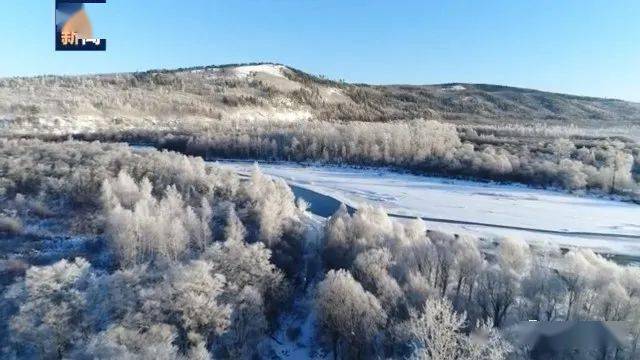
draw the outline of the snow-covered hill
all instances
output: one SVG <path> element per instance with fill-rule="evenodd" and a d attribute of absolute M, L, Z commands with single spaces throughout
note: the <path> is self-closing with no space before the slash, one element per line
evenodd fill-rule
<path fill-rule="evenodd" d="M 391 85 L 385 86 L 349 84 L 311 75 L 284 65 L 263 63 L 259 64 L 212 66 L 172 70 L 153 70 L 145 72 L 79 76 L 48 76 L 0 79 L 0 132 L 32 132 L 61 133 L 132 129 L 185 129 L 223 119 L 247 121 L 361 120 L 372 121 L 424 118 L 466 124 L 534 124 L 575 125 L 591 127 L 627 127 L 640 125 L 640 104 L 608 99 L 589 98 L 493 85 L 467 84 L 451 84 L 420 86 Z"/>

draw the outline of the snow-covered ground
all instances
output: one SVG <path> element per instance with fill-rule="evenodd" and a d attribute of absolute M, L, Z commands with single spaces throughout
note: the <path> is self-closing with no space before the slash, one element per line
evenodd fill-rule
<path fill-rule="evenodd" d="M 263 65 L 244 66 L 240 66 L 233 69 L 239 77 L 246 77 L 253 73 L 260 73 L 260 72 L 269 74 L 273 76 L 280 77 L 284 78 L 283 72 L 284 66 L 279 65 L 261 64 Z"/>
<path fill-rule="evenodd" d="M 221 68 L 215 68 L 210 71 L 210 76 L 215 78 L 224 77 L 234 77 L 240 79 L 244 79 L 261 75 L 267 75 L 275 77 L 284 78 L 283 70 L 285 67 L 280 65 L 264 64 L 258 65 L 244 65 Z"/>
<path fill-rule="evenodd" d="M 455 220 L 563 232 L 597 233 L 606 235 L 587 235 L 553 234 L 475 225 L 428 222 L 431 228 L 457 233 L 466 233 L 487 238 L 507 236 L 516 236 L 533 243 L 551 243 L 563 246 L 582 246 L 609 253 L 640 256 L 640 239 L 629 237 L 619 237 L 614 234 L 640 236 L 640 205 L 590 197 L 581 197 L 561 192 L 533 189 L 522 186 L 485 183 L 400 174 L 384 170 L 368 170 L 339 167 L 305 166 L 288 163 L 260 164 L 262 171 L 271 175 L 281 177 L 291 184 L 330 196 L 356 208 L 364 204 L 380 205 L 393 214 Z M 249 172 L 254 164 L 248 162 L 232 162 L 221 163 L 240 172 Z"/>
<path fill-rule="evenodd" d="M 321 347 L 317 340 L 316 331 L 318 327 L 316 313 L 314 309 L 314 297 L 315 287 L 324 275 L 318 261 L 320 257 L 320 239 L 321 229 L 325 220 L 315 215 L 306 213 L 310 216 L 306 219 L 307 227 L 304 252 L 305 284 L 293 289 L 296 291 L 295 300 L 291 309 L 281 316 L 279 329 L 270 337 L 269 342 L 271 347 L 279 359 L 330 359 L 332 354 Z"/>

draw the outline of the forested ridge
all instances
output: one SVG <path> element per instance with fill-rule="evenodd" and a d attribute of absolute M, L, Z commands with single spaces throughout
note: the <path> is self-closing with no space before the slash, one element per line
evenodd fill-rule
<path fill-rule="evenodd" d="M 278 116 L 267 109 L 297 112 L 297 119 L 361 121 L 386 121 L 422 118 L 441 120 L 458 124 L 495 125 L 508 124 L 574 126 L 590 128 L 629 129 L 640 124 L 640 104 L 621 100 L 569 95 L 498 85 L 455 83 L 431 85 L 381 85 L 355 84 L 327 79 L 321 75 L 313 75 L 285 65 L 269 63 L 253 63 L 197 67 L 178 69 L 158 69 L 141 72 L 74 76 L 43 76 L 0 79 L 0 113 L 7 114 L 6 120 L 18 124 L 45 117 L 58 118 L 61 126 L 70 118 L 94 115 L 100 126 L 137 123 L 139 118 L 146 118 L 146 124 L 164 125 L 174 117 L 200 117 L 205 120 L 233 118 L 238 109 L 261 109 L 264 116 L 244 114 L 247 118 L 266 118 Z"/>

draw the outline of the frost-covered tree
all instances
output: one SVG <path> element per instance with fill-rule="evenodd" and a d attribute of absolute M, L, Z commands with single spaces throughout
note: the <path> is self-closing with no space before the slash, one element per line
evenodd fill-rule
<path fill-rule="evenodd" d="M 143 311 L 150 317 L 162 322 L 170 323 L 186 333 L 197 333 L 205 339 L 210 339 L 214 336 L 222 334 L 229 325 L 232 310 L 230 306 L 222 302 L 222 296 L 225 285 L 225 277 L 213 272 L 213 266 L 204 261 L 194 260 L 187 264 L 175 266 L 170 269 L 164 281 L 151 291 L 147 293 L 143 299 Z"/>
<path fill-rule="evenodd" d="M 531 260 L 531 254 L 529 246 L 527 243 L 520 239 L 514 238 L 505 238 L 500 241 L 498 248 L 498 264 L 506 271 L 510 272 L 516 276 L 522 276 L 528 270 Z"/>
<path fill-rule="evenodd" d="M 107 234 L 115 250 L 124 266 L 135 264 L 154 259 L 178 260 L 189 247 L 202 251 L 211 239 L 211 231 L 210 226 L 212 211 L 206 199 L 202 197 L 200 207 L 197 211 L 185 203 L 182 196 L 175 186 L 166 187 L 163 198 L 157 199 L 152 195 L 152 187 L 148 179 L 143 179 L 137 191 L 129 189 L 137 186 L 126 181 L 128 192 L 126 196 L 133 197 L 128 193 L 136 193 L 135 201 L 130 199 L 124 200 L 118 187 L 120 182 L 113 184 L 108 180 L 104 182 L 102 199 L 105 209 Z M 127 177 L 122 172 L 118 179 Z"/>
<path fill-rule="evenodd" d="M 228 286 L 228 290 L 233 297 L 239 297 L 245 288 L 250 287 L 258 291 L 264 302 L 265 316 L 271 320 L 282 308 L 289 296 L 289 284 L 284 275 L 271 261 L 271 251 L 261 242 L 250 244 L 232 237 L 225 241 L 213 244 L 203 257 L 213 266 L 213 271 L 225 276 Z"/>
<path fill-rule="evenodd" d="M 411 340 L 413 348 L 412 358 L 433 360 L 437 359 L 448 360 L 466 359 L 477 360 L 499 360 L 506 359 L 512 348 L 510 344 L 492 324 L 479 322 L 467 336 L 465 332 L 466 315 L 456 313 L 448 300 L 435 298 L 427 301 L 421 313 L 412 312 L 410 319 L 402 324 Z"/>
<path fill-rule="evenodd" d="M 212 240 L 212 235 L 211 224 L 213 217 L 213 211 L 207 199 L 203 196 L 199 209 L 195 210 L 191 207 L 186 207 L 185 214 L 184 225 L 190 239 L 190 243 L 193 247 L 195 249 L 200 252 L 204 251 Z"/>
<path fill-rule="evenodd" d="M 464 345 L 465 351 L 464 358 L 471 360 L 501 360 L 509 358 L 513 350 L 513 346 L 503 335 L 501 330 L 497 329 L 489 322 L 478 322 L 467 338 Z"/>
<path fill-rule="evenodd" d="M 282 295 L 276 293 L 283 290 L 284 285 L 284 275 L 270 262 L 271 252 L 261 243 L 247 244 L 232 237 L 225 241 L 216 243 L 206 252 L 205 257 L 211 266 L 214 272 L 224 275 L 229 285 L 239 292 L 247 286 L 251 286 L 257 289 L 263 294 Z"/>
<path fill-rule="evenodd" d="M 467 236 L 457 236 L 454 241 L 450 246 L 454 247 L 453 251 L 455 255 L 455 289 L 454 304 L 458 304 L 466 298 L 467 303 L 473 294 L 475 284 L 478 276 L 482 271 L 485 265 L 485 261 L 479 249 L 477 240 Z M 462 296 L 466 293 L 466 297 Z"/>
<path fill-rule="evenodd" d="M 356 258 L 352 270 L 353 275 L 366 289 L 374 294 L 380 301 L 384 308 L 390 313 L 402 298 L 403 293 L 396 280 L 389 274 L 388 269 L 393 265 L 392 256 L 388 249 L 375 249 L 359 254 Z"/>
<path fill-rule="evenodd" d="M 478 280 L 478 290 L 475 296 L 475 301 L 481 310 L 481 315 L 483 319 L 491 320 L 496 327 L 501 327 L 509 312 L 515 304 L 518 298 L 519 287 L 518 278 L 509 270 L 505 269 L 499 265 L 494 264 L 488 267 L 480 276 Z"/>
<path fill-rule="evenodd" d="M 223 335 L 222 342 L 230 357 L 247 359 L 252 357 L 257 351 L 259 342 L 264 339 L 268 325 L 261 293 L 256 289 L 250 286 L 246 286 L 234 300 L 234 309 L 230 319 L 230 324 L 227 332 Z"/>
<path fill-rule="evenodd" d="M 414 219 L 404 227 L 405 236 L 398 238 L 403 240 L 398 242 L 394 248 L 395 252 L 397 268 L 396 269 L 399 273 L 399 277 L 407 279 L 411 277 L 415 277 L 415 273 L 419 273 L 425 278 L 428 285 L 433 286 L 432 276 L 435 271 L 435 251 L 433 243 L 427 236 L 427 229 L 425 223 L 420 219 Z"/>
<path fill-rule="evenodd" d="M 560 270 L 560 273 L 565 281 L 567 286 L 568 294 L 568 305 L 566 313 L 566 319 L 568 320 L 575 317 L 576 308 L 578 307 L 581 300 L 583 288 L 585 289 L 590 280 L 593 271 L 583 252 L 578 250 L 579 251 L 570 251 L 564 256 L 565 262 Z"/>
<path fill-rule="evenodd" d="M 453 236 L 439 232 L 432 232 L 429 233 L 429 237 L 433 245 L 433 251 L 431 255 L 433 259 L 434 268 L 433 275 L 434 280 L 433 281 L 435 287 L 439 289 L 441 298 L 445 296 L 450 283 L 456 260 L 455 247 L 453 246 L 455 239 Z"/>
<path fill-rule="evenodd" d="M 522 295 L 524 299 L 525 316 L 527 320 L 553 321 L 559 318 L 561 309 L 564 307 L 567 293 L 566 285 L 564 281 L 549 265 L 550 259 L 548 255 L 540 254 L 533 259 L 531 268 L 528 274 L 522 280 Z"/>
<path fill-rule="evenodd" d="M 344 204 L 341 204 L 340 207 L 333 216 L 331 216 L 325 226 L 324 232 L 325 238 L 325 244 L 323 250 L 323 257 L 326 264 L 332 268 L 342 268 L 350 266 L 351 256 L 350 231 L 350 223 L 351 219 Z"/>
<path fill-rule="evenodd" d="M 324 280 L 318 284 L 316 298 L 316 306 L 319 322 L 331 337 L 335 357 L 339 352 L 339 343 L 343 342 L 348 346 L 347 350 L 357 353 L 364 350 L 364 345 L 369 344 L 386 321 L 387 315 L 374 295 L 366 291 L 352 276 L 348 271 L 342 270 L 335 271 L 331 270 L 326 275 Z"/>
<path fill-rule="evenodd" d="M 226 220 L 226 224 L 224 230 L 225 239 L 232 240 L 237 242 L 241 242 L 245 240 L 246 232 L 245 228 L 241 221 L 238 217 L 234 208 L 235 207 L 229 207 L 229 208 Z"/>
<path fill-rule="evenodd" d="M 393 234 L 393 223 L 382 208 L 365 206 L 359 209 L 355 214 L 351 215 L 347 212 L 346 206 L 342 205 L 326 224 L 325 231 L 325 246 L 323 252 L 323 258 L 326 264 L 331 268 L 350 268 L 357 255 L 361 252 L 382 246 Z"/>
<path fill-rule="evenodd" d="M 429 299 L 426 303 L 421 313 L 412 313 L 410 319 L 406 325 L 414 346 L 414 351 L 413 356 L 418 359 L 425 359 L 453 360 L 458 359 L 463 355 L 464 351 L 463 345 L 464 337 L 462 330 L 466 320 L 465 314 L 460 315 L 454 312 L 450 303 L 445 300 L 437 299 Z"/>
<path fill-rule="evenodd" d="M 103 330 L 115 323 L 124 322 L 138 323 L 134 315 L 139 312 L 143 295 L 151 290 L 157 283 L 163 279 L 163 273 L 146 265 L 141 265 L 118 270 L 110 274 L 103 274 L 96 276 L 87 289 L 87 318 L 92 329 Z M 153 320 L 143 321 L 140 323 L 149 324 Z"/>
<path fill-rule="evenodd" d="M 155 324 L 146 329 L 132 329 L 121 326 L 114 326 L 89 338 L 86 342 L 78 344 L 75 350 L 72 354 L 72 358 L 85 360 L 96 359 L 106 360 L 108 359 L 173 360 L 180 358 L 178 347 L 173 344 L 177 334 L 171 326 L 164 324 Z M 202 354 L 202 349 L 197 349 L 198 353 Z"/>
<path fill-rule="evenodd" d="M 18 284 L 22 290 L 16 294 L 21 298 L 21 302 L 18 313 L 11 319 L 12 341 L 26 354 L 33 353 L 35 357 L 50 358 L 60 358 L 70 346 L 80 341 L 85 332 L 86 289 L 91 279 L 90 264 L 83 259 L 78 258 L 71 262 L 62 260 L 50 266 L 32 267 L 27 270 L 24 281 Z"/>
<path fill-rule="evenodd" d="M 272 179 L 262 173 L 256 165 L 251 175 L 250 180 L 245 189 L 246 195 L 251 203 L 251 211 L 256 218 L 259 226 L 259 237 L 267 246 L 272 247 L 279 241 L 286 227 L 288 226 L 292 219 L 296 218 L 298 211 L 294 201 L 294 196 L 287 184 L 281 179 Z"/>

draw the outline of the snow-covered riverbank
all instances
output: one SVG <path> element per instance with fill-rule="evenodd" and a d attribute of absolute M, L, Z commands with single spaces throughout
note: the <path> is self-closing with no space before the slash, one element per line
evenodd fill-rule
<path fill-rule="evenodd" d="M 334 198 L 356 208 L 365 204 L 381 205 L 391 214 L 443 219 L 536 229 L 555 232 L 597 233 L 604 235 L 558 234 L 465 224 L 451 224 L 439 222 L 429 222 L 430 227 L 456 233 L 467 233 L 488 238 L 503 236 L 517 236 L 534 243 L 548 242 L 562 246 L 579 246 L 592 248 L 598 251 L 636 256 L 640 255 L 640 240 L 632 238 L 640 235 L 640 206 L 633 204 L 589 197 L 579 197 L 560 192 L 534 189 L 521 186 L 484 183 L 400 174 L 389 171 L 317 166 L 304 166 L 290 163 L 260 164 L 262 171 L 273 176 L 281 177 L 291 184 Z M 251 162 L 233 161 L 220 162 L 241 173 L 249 172 L 253 166 Z"/>

